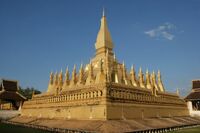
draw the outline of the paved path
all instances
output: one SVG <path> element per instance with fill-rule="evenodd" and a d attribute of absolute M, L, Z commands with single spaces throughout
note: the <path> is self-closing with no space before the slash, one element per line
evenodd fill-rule
<path fill-rule="evenodd" d="M 6 120 L 14 117 L 20 115 L 20 111 L 16 110 L 0 110 L 0 120 Z"/>

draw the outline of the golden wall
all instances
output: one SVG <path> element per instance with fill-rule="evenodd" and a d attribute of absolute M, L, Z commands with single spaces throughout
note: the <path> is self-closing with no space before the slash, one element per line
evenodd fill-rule
<path fill-rule="evenodd" d="M 143 118 L 158 117 L 188 116 L 189 114 L 186 104 L 183 99 L 180 99 L 178 95 L 174 94 L 170 94 L 166 92 L 160 93 L 153 95 L 151 91 L 139 88 L 135 88 L 124 86 L 120 86 L 115 84 L 111 85 L 110 84 L 106 86 L 100 86 L 96 85 L 85 88 L 68 91 L 58 95 L 42 95 L 36 96 L 32 99 L 24 103 L 22 111 L 22 115 L 33 117 L 51 118 L 68 119 L 92 120 L 93 119 L 97 120 L 120 119 L 133 119 L 137 118 L 141 119 Z"/>

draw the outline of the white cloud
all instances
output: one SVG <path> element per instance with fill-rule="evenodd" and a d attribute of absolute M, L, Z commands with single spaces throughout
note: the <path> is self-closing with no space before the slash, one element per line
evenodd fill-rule
<path fill-rule="evenodd" d="M 149 35 L 151 37 L 155 37 L 156 35 L 156 31 L 154 30 L 149 30 L 151 31 L 146 31 L 145 34 Z"/>
<path fill-rule="evenodd" d="M 149 36 L 153 38 L 163 38 L 169 40 L 173 40 L 175 36 L 176 35 L 172 34 L 173 30 L 177 29 L 176 28 L 176 26 L 170 23 L 164 23 L 164 24 L 157 27 L 157 28 L 146 31 L 144 33 Z"/>
<path fill-rule="evenodd" d="M 161 33 L 163 37 L 169 40 L 173 40 L 174 37 L 175 36 L 165 31 L 164 31 Z"/>

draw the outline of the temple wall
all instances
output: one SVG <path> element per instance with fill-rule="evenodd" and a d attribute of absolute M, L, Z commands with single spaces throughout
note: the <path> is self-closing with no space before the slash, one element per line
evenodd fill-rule
<path fill-rule="evenodd" d="M 135 119 L 140 118 L 138 119 L 157 117 L 163 117 L 184 116 L 188 116 L 189 112 L 187 108 L 186 103 L 176 95 L 173 95 L 165 93 L 161 93 L 156 96 L 151 95 L 151 92 L 147 91 L 141 91 L 143 90 L 125 88 L 113 88 L 107 89 L 110 91 L 96 90 L 89 90 L 89 92 L 82 92 L 78 91 L 78 92 L 62 94 L 60 95 L 35 97 L 31 100 L 25 102 L 22 109 L 22 115 L 33 117 L 69 119 L 89 120 L 93 119 L 95 120 L 118 119 Z"/>
<path fill-rule="evenodd" d="M 106 106 L 104 105 L 94 105 L 90 106 L 86 105 L 85 106 L 81 106 L 67 107 L 59 107 L 47 108 L 49 107 L 41 108 L 36 108 L 38 109 L 31 108 L 23 109 L 22 111 L 22 115 L 25 116 L 34 117 L 43 118 L 47 118 L 54 119 L 52 118 L 65 119 L 73 119 L 86 120 L 90 120 L 92 119 L 97 120 L 95 119 L 101 120 L 105 120 L 106 118 Z"/>
<path fill-rule="evenodd" d="M 109 103 L 106 105 L 100 105 L 102 104 L 96 105 L 84 105 L 78 106 L 64 107 L 57 106 L 53 107 L 49 106 L 50 107 L 29 108 L 24 108 L 22 111 L 22 115 L 26 116 L 42 118 L 48 118 L 53 119 L 51 118 L 66 119 L 70 119 L 89 120 L 93 120 L 124 119 L 137 119 L 161 117 L 185 116 L 189 116 L 189 112 L 185 106 L 169 106 L 155 105 L 151 105 L 127 103 Z"/>
<path fill-rule="evenodd" d="M 165 117 L 182 116 L 189 116 L 189 112 L 185 106 L 180 107 L 170 106 L 165 106 L 159 105 L 161 106 L 155 105 L 148 105 L 142 104 L 144 105 L 134 104 L 126 104 L 117 103 L 113 104 L 109 104 L 107 108 L 107 119 L 137 119 L 161 117 Z"/>

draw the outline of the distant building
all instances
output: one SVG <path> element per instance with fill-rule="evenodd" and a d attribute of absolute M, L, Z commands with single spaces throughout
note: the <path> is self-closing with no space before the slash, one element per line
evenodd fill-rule
<path fill-rule="evenodd" d="M 191 93 L 184 99 L 188 102 L 187 103 L 189 109 L 189 112 L 191 116 L 200 116 L 200 80 L 193 80 L 192 83 L 192 88 Z"/>
<path fill-rule="evenodd" d="M 3 110 L 18 110 L 22 107 L 21 106 L 26 99 L 26 98 L 19 93 L 18 92 L 19 88 L 18 87 L 18 82 L 13 80 L 8 80 L 2 79 L 0 82 L 0 109 Z"/>

